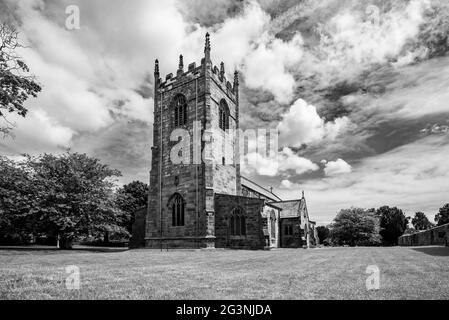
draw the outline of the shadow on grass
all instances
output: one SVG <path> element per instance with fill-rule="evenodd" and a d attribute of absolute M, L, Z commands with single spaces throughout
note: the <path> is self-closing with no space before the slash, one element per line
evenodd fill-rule
<path fill-rule="evenodd" d="M 67 253 L 79 251 L 96 252 L 100 252 L 104 253 L 110 252 L 110 253 L 127 251 L 130 250 L 126 247 L 102 247 L 84 246 L 80 246 L 74 245 L 73 249 L 67 250 L 61 250 L 54 246 L 0 246 L 0 250 L 19 251 L 32 251 L 45 252 L 52 251 L 64 253 Z"/>
<path fill-rule="evenodd" d="M 429 255 L 436 256 L 449 256 L 449 247 L 442 246 L 440 247 L 417 247 L 413 248 L 413 250 L 424 253 Z"/>

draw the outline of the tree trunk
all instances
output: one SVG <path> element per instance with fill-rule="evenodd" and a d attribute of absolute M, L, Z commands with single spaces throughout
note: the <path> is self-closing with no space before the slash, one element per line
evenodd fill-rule
<path fill-rule="evenodd" d="M 109 244 L 109 232 L 107 231 L 105 231 L 104 236 L 104 244 L 107 245 Z"/>
<path fill-rule="evenodd" d="M 73 239 L 71 238 L 62 236 L 60 239 L 59 244 L 59 248 L 63 250 L 71 250 L 73 247 Z"/>

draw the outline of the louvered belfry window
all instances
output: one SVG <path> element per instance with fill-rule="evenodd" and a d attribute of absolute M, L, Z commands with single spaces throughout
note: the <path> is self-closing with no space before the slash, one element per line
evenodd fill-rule
<path fill-rule="evenodd" d="M 175 98 L 174 107 L 174 126 L 177 127 L 188 124 L 187 123 L 187 104 L 186 99 L 184 95 L 179 95 Z"/>
<path fill-rule="evenodd" d="M 227 104 L 225 100 L 223 100 L 225 99 L 221 100 L 219 107 L 219 126 L 222 130 L 226 131 L 225 130 L 229 129 L 229 109 Z"/>

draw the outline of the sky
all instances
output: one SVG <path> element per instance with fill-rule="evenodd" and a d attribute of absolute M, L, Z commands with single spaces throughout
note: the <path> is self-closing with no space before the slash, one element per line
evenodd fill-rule
<path fill-rule="evenodd" d="M 374 208 L 384 205 L 400 207 L 408 216 L 423 210 L 432 221 L 439 208 L 449 201 L 449 38 L 449 3 L 444 0 L 320 0 L 169 0 L 165 1 L 147 0 L 0 0 L 0 18 L 15 24 L 26 47 L 19 52 L 43 88 L 39 96 L 26 102 L 29 112 L 26 118 L 8 115 L 15 124 L 14 137 L 0 138 L 0 153 L 14 157 L 24 153 L 62 152 L 68 148 L 94 156 L 122 172 L 120 184 L 138 180 L 148 182 L 151 157 L 153 110 L 153 77 L 154 59 L 159 58 L 162 77 L 177 70 L 179 54 L 183 54 L 185 65 L 202 59 L 205 33 L 211 33 L 212 59 L 217 66 L 223 60 L 229 79 L 235 69 L 240 71 L 240 119 L 242 128 L 278 129 L 280 148 L 276 161 L 271 157 L 257 158 L 258 165 L 244 167 L 244 175 L 270 188 L 284 199 L 299 198 L 304 189 L 311 218 L 321 224 L 330 223 L 340 209 L 352 207 Z M 75 5 L 79 10 L 79 28 L 67 28 L 67 22 L 73 12 L 66 8 Z"/>

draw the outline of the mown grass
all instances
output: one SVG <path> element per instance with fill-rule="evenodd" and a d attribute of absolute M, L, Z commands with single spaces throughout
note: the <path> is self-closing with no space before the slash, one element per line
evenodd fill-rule
<path fill-rule="evenodd" d="M 0 299 L 449 299 L 449 247 L 396 248 L 324 248 L 307 250 L 301 249 L 282 249 L 270 251 L 239 251 L 223 250 L 207 251 L 197 250 L 183 251 L 133 250 L 121 252 L 53 251 L 0 251 Z M 79 290 L 67 290 L 65 282 L 67 275 L 65 267 L 73 264 L 80 268 L 81 286 Z M 365 269 L 370 265 L 377 265 L 380 271 L 380 290 L 368 291 L 365 284 L 368 276 Z"/>

